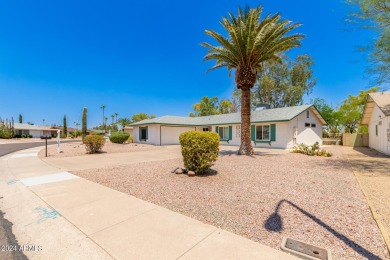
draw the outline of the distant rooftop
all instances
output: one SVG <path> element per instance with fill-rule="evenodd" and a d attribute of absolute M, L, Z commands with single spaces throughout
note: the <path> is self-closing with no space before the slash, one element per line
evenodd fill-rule
<path fill-rule="evenodd" d="M 214 125 L 237 124 L 241 124 L 241 113 L 232 113 L 228 114 L 224 114 L 208 116 L 196 117 L 165 116 L 149 119 L 144 120 L 130 124 L 130 126 L 145 125 L 149 124 L 170 125 L 182 125 L 197 126 Z M 251 123 L 272 122 L 278 122 L 289 121 L 305 111 L 310 108 L 314 110 L 317 117 L 321 120 L 324 125 L 326 122 L 314 107 L 313 105 L 304 105 L 298 106 L 260 110 L 251 112 Z"/>
<path fill-rule="evenodd" d="M 387 92 L 383 92 L 369 93 L 366 104 L 364 110 L 363 116 L 361 122 L 361 124 L 366 125 L 368 124 L 372 114 L 375 103 L 379 108 L 385 115 L 386 116 L 390 116 L 390 93 L 389 91 Z"/>

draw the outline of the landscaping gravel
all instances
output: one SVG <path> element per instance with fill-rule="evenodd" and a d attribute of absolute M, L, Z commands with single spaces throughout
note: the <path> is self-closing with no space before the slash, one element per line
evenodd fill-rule
<path fill-rule="evenodd" d="M 307 156 L 280 150 L 262 149 L 253 156 L 239 156 L 234 153 L 226 151 L 219 158 L 207 175 L 190 178 L 184 174 L 170 173 L 176 166 L 183 166 L 180 159 L 164 161 L 137 163 L 126 166 L 107 169 L 93 169 L 73 172 L 82 177 L 178 212 L 206 223 L 211 224 L 269 246 L 279 249 L 283 237 L 288 237 L 330 249 L 334 259 L 390 259 L 389 255 L 376 223 L 373 218 L 348 162 L 338 147 L 331 147 L 334 157 L 328 158 Z"/>
<path fill-rule="evenodd" d="M 122 153 L 152 150 L 161 149 L 164 147 L 145 144 L 134 143 L 122 144 L 111 143 L 108 139 L 106 142 L 102 150 L 102 153 Z M 56 145 L 48 147 L 48 157 L 56 158 L 65 157 L 70 157 L 75 156 L 86 155 L 86 150 L 84 144 L 80 141 L 81 142 L 67 143 L 62 143 L 60 146 L 62 152 L 58 153 Z M 38 154 L 40 158 L 45 157 L 45 149 L 42 149 Z"/>

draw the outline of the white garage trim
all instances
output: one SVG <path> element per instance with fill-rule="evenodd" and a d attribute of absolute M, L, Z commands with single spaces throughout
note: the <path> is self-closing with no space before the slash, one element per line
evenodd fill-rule
<path fill-rule="evenodd" d="M 196 127 L 182 126 L 176 126 L 160 125 L 160 145 L 170 145 L 179 144 L 179 135 L 182 133 L 190 131 L 196 131 Z"/>

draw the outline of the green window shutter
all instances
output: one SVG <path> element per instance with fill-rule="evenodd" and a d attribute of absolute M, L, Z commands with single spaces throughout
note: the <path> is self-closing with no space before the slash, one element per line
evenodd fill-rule
<path fill-rule="evenodd" d="M 256 133 L 255 125 L 251 125 L 251 140 L 254 141 L 255 141 L 255 131 Z"/>
<path fill-rule="evenodd" d="M 218 129 L 219 131 L 219 129 L 218 125 L 217 127 L 216 125 L 216 133 L 219 133 Z"/>
<path fill-rule="evenodd" d="M 229 126 L 229 140 L 232 140 L 232 126 Z"/>
<path fill-rule="evenodd" d="M 275 124 L 271 124 L 271 141 L 276 141 L 276 126 Z"/>
<path fill-rule="evenodd" d="M 146 140 L 148 140 L 148 125 L 146 128 Z"/>
<path fill-rule="evenodd" d="M 138 127 L 139 133 L 139 141 L 141 141 L 142 135 L 142 131 L 141 127 Z"/>

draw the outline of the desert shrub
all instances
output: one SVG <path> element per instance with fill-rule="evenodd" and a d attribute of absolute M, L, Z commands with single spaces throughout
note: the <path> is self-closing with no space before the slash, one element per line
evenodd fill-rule
<path fill-rule="evenodd" d="M 62 133 L 60 134 L 60 138 L 64 139 L 64 138 L 68 137 L 64 134 Z"/>
<path fill-rule="evenodd" d="M 99 135 L 88 135 L 84 137 L 84 142 L 87 153 L 91 154 L 94 153 L 100 152 L 103 147 L 105 143 L 105 140 L 103 136 Z"/>
<path fill-rule="evenodd" d="M 208 170 L 213 164 L 217 160 L 219 152 L 219 142 L 220 138 L 218 134 L 213 132 L 190 131 L 180 134 L 179 139 L 181 146 L 181 151 L 183 158 L 184 164 L 187 170 L 196 172 L 197 174 L 201 174 Z"/>
<path fill-rule="evenodd" d="M 32 138 L 32 135 L 30 134 L 26 137 L 31 138 Z"/>
<path fill-rule="evenodd" d="M 299 144 L 293 148 L 292 152 L 295 153 L 300 153 L 311 156 L 321 156 L 328 157 L 332 156 L 332 153 L 329 152 L 324 149 L 320 149 L 319 143 L 317 141 L 315 144 L 310 146 L 311 145 L 302 144 L 304 143 Z"/>
<path fill-rule="evenodd" d="M 23 138 L 27 138 L 27 135 L 23 134 L 20 136 Z"/>
<path fill-rule="evenodd" d="M 116 133 L 112 133 L 109 138 L 112 143 L 115 143 L 122 144 L 126 141 L 127 141 L 130 135 L 130 134 L 123 132 L 114 132 Z"/>
<path fill-rule="evenodd" d="M 134 135 L 130 134 L 128 140 L 127 138 L 127 143 L 133 143 L 133 136 Z"/>
<path fill-rule="evenodd" d="M 14 128 L 14 123 L 13 119 L 9 120 L 8 119 L 4 120 L 1 119 L 1 116 L 0 119 L 0 138 L 9 139 L 13 137 L 15 133 Z"/>

